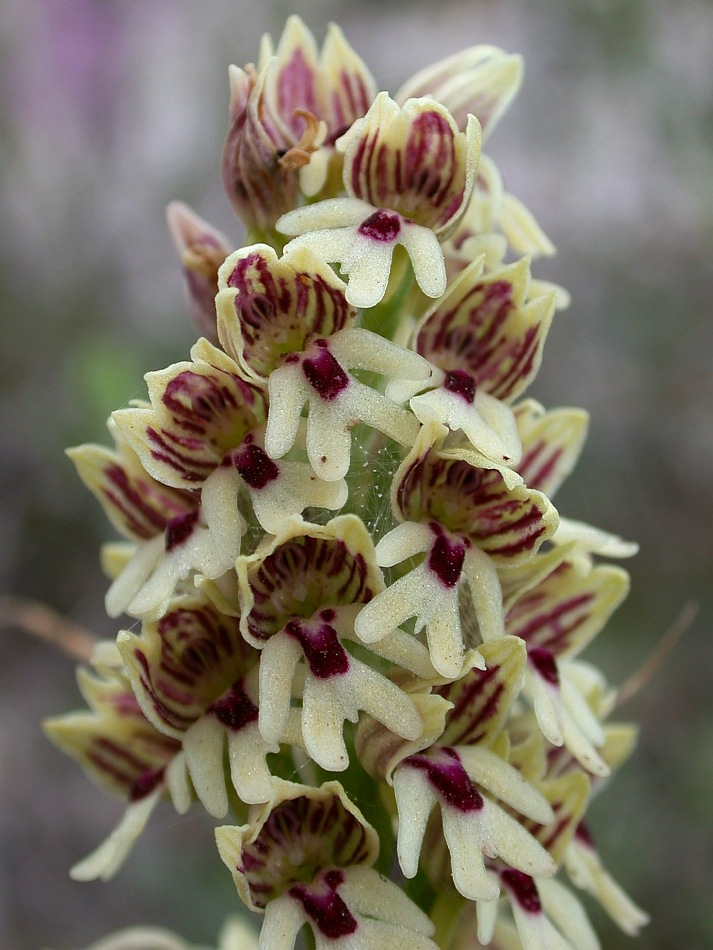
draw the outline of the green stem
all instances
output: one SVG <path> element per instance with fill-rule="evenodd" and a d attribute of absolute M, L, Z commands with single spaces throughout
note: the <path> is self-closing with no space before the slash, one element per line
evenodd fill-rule
<path fill-rule="evenodd" d="M 403 887 L 405 893 L 412 901 L 426 913 L 430 915 L 433 906 L 436 899 L 436 893 L 425 873 L 421 869 L 414 878 L 405 881 Z"/>

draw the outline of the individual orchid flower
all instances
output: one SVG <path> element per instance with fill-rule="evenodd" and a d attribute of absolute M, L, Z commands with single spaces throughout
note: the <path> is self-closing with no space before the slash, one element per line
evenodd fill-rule
<path fill-rule="evenodd" d="M 639 931 L 649 920 L 649 916 L 637 906 L 608 872 L 603 865 L 589 830 L 585 823 L 580 822 L 564 856 L 564 862 L 570 880 L 580 889 L 594 896 L 614 922 L 628 935 L 634 937 L 638 935 Z"/>
<path fill-rule="evenodd" d="M 402 737 L 414 739 L 421 733 L 423 722 L 411 699 L 391 680 L 345 648 L 345 641 L 356 640 L 353 623 L 360 609 L 384 584 L 375 562 L 372 541 L 359 519 L 349 515 L 336 518 L 323 527 L 294 522 L 249 557 L 239 557 L 237 567 L 242 610 L 241 627 L 245 639 L 260 651 L 259 692 L 259 729 L 267 743 L 276 741 L 284 731 L 290 713 L 293 690 L 301 697 L 301 730 L 306 751 L 322 767 L 336 772 L 347 768 L 349 759 L 342 733 L 345 720 L 356 722 L 362 709 Z M 426 649 L 403 631 L 394 631 L 370 651 L 419 674 L 433 673 Z M 296 676 L 303 661 L 303 686 Z"/>
<path fill-rule="evenodd" d="M 414 332 L 413 348 L 437 368 L 432 381 L 439 387 L 417 396 L 398 383 L 386 392 L 395 399 L 412 397 L 409 405 L 421 422 L 434 421 L 447 425 L 451 430 L 461 430 L 476 450 L 495 462 L 515 466 L 520 458 L 520 439 L 515 418 L 509 404 L 518 398 L 536 375 L 553 313 L 553 299 L 543 295 L 528 299 L 529 263 L 523 260 L 483 277 L 480 262 L 476 261 L 453 281 L 442 298 L 425 315 Z"/>
<path fill-rule="evenodd" d="M 338 946 L 342 950 L 380 950 L 387 945 L 395 950 L 437 950 L 430 938 L 434 930 L 432 922 L 397 886 L 372 868 L 379 854 L 379 837 L 347 797 L 340 783 L 330 782 L 315 788 L 274 779 L 272 800 L 256 809 L 250 823 L 241 827 L 221 827 L 216 830 L 218 849 L 246 906 L 265 915 L 259 942 L 260 950 L 292 950 L 301 927 L 307 924 L 312 931 L 317 950 Z"/>
<path fill-rule="evenodd" d="M 139 455 L 144 466 L 157 480 L 175 487 L 194 489 L 202 486 L 201 500 L 207 521 L 213 516 L 207 486 L 219 485 L 222 523 L 226 532 L 239 521 L 238 494 L 242 487 L 249 495 L 256 518 L 266 531 L 275 531 L 283 519 L 298 515 L 308 506 L 342 507 L 346 498 L 346 486 L 337 479 L 332 486 L 320 482 L 306 463 L 287 460 L 278 464 L 267 455 L 263 441 L 263 424 L 267 416 L 267 401 L 263 387 L 243 378 L 239 368 L 228 355 L 202 339 L 191 351 L 192 361 L 176 364 L 162 373 L 147 374 L 152 407 L 134 407 L 114 413 L 114 422 Z M 240 548 L 239 539 L 234 526 L 230 543 L 224 546 L 220 569 L 207 565 L 201 572 L 212 579 L 231 568 Z"/>
<path fill-rule="evenodd" d="M 608 774 L 608 769 L 595 748 L 604 741 L 600 724 L 568 673 L 572 669 L 568 661 L 578 656 L 600 631 L 628 593 L 629 581 L 627 573 L 610 565 L 597 565 L 585 576 L 581 575 L 570 562 L 564 561 L 543 580 L 516 600 L 506 615 L 505 626 L 508 633 L 521 637 L 528 646 L 528 674 L 526 691 L 532 703 L 541 728 L 548 741 L 556 745 L 565 744 L 582 765 L 598 774 Z"/>
<path fill-rule="evenodd" d="M 183 273 L 186 295 L 192 316 L 200 334 L 213 343 L 217 343 L 217 335 L 215 301 L 218 269 L 230 252 L 226 238 L 183 203 L 175 201 L 168 205 L 167 212 L 168 228 L 180 260 Z"/>
<path fill-rule="evenodd" d="M 265 385 L 270 375 L 292 354 L 303 352 L 311 340 L 330 336 L 354 324 L 358 311 L 347 302 L 344 293 L 346 286 L 323 261 L 307 248 L 286 253 L 281 257 L 268 245 L 256 244 L 236 251 L 228 257 L 219 271 L 216 304 L 218 315 L 218 330 L 222 346 L 240 367 L 246 377 L 259 385 Z"/>
<path fill-rule="evenodd" d="M 296 249 L 280 258 L 267 245 L 255 245 L 230 256 L 219 274 L 219 331 L 224 348 L 235 357 L 247 375 L 263 385 L 266 379 L 270 398 L 264 448 L 273 460 L 280 459 L 292 448 L 300 428 L 302 408 L 309 403 L 306 431 L 307 455 L 315 473 L 326 482 L 340 481 L 349 469 L 352 427 L 363 421 L 406 447 L 412 444 L 420 425 L 413 415 L 349 373 L 352 368 L 366 369 L 379 374 L 424 380 L 430 376 L 430 366 L 423 358 L 365 329 L 352 326 L 357 311 L 347 303 L 344 293 L 345 284 L 307 248 Z"/>
<path fill-rule="evenodd" d="M 185 779 L 180 743 L 156 730 L 144 715 L 122 670 L 102 668 L 93 672 L 80 668 L 77 675 L 79 689 L 91 710 L 48 719 L 43 725 L 50 740 L 78 761 L 91 778 L 109 792 L 127 800 L 126 811 L 118 826 L 94 852 L 73 867 L 70 873 L 77 880 L 110 879 L 118 871 L 160 799 L 170 795 L 177 812 L 184 813 L 190 805 L 190 793 Z"/>
<path fill-rule="evenodd" d="M 516 473 L 468 450 L 438 448 L 448 430 L 434 422 L 424 426 L 413 448 L 398 469 L 392 484 L 392 507 L 399 524 L 380 541 L 375 550 L 379 565 L 388 568 L 418 555 L 426 555 L 418 566 L 395 582 L 364 608 L 357 620 L 356 631 L 361 640 L 370 644 L 411 617 L 416 617 L 416 633 L 425 627 L 433 665 L 444 677 L 457 678 L 465 651 L 460 618 L 459 586 L 463 578 L 468 585 L 480 634 L 486 641 L 504 633 L 501 589 L 496 568 L 528 559 L 555 530 L 558 516 L 544 495 L 526 488 Z"/>
<path fill-rule="evenodd" d="M 106 611 L 112 618 L 126 612 L 135 616 L 160 614 L 177 586 L 196 569 L 210 576 L 218 576 L 230 568 L 239 548 L 242 529 L 238 516 L 231 520 L 225 513 L 230 510 L 230 482 L 221 471 L 212 474 L 204 483 L 201 494 L 164 484 L 151 477 L 112 421 L 110 426 L 116 445 L 115 451 L 96 445 L 85 445 L 67 451 L 82 480 L 97 498 L 117 530 L 133 544 L 118 552 L 107 545 L 106 559 L 117 567 L 108 571 L 114 580 L 106 596 Z"/>
<path fill-rule="evenodd" d="M 456 226 L 470 199 L 478 160 L 480 131 L 477 120 L 471 116 L 465 132 L 460 132 L 448 110 L 430 98 L 410 99 L 401 107 L 385 93 L 380 93 L 363 119 L 357 120 L 336 144 L 344 153 L 344 185 L 348 196 L 329 199 L 287 213 L 276 222 L 279 231 L 295 238 L 287 247 L 308 246 L 326 262 L 338 262 L 349 281 L 345 297 L 352 305 L 366 309 L 379 303 L 386 291 L 395 247 L 402 244 L 410 258 L 417 283 L 426 296 L 439 297 L 446 288 L 445 264 L 440 244 Z"/>
<path fill-rule="evenodd" d="M 294 15 L 288 18 L 276 51 L 268 34 L 263 37 L 258 65 L 262 70 L 274 56 L 275 63 L 268 73 L 266 97 L 273 112 L 280 116 L 292 133 L 295 143 L 288 154 L 279 160 L 283 165 L 292 163 L 299 168 L 300 189 L 309 197 L 321 192 L 333 176 L 340 180 L 340 156 L 334 147 L 335 141 L 358 119 L 365 115 L 377 92 L 376 83 L 365 64 L 348 43 L 337 25 L 330 23 L 320 52 L 313 36 L 299 17 Z M 318 139 L 310 127 L 310 120 L 323 126 L 323 132 Z M 336 175 L 330 169 L 335 163 Z"/>
<path fill-rule="evenodd" d="M 542 823 L 548 823 L 554 817 L 546 800 L 522 778 L 519 772 L 494 753 L 474 746 L 451 747 L 440 744 L 424 752 L 409 756 L 395 769 L 392 780 L 399 812 L 398 857 L 402 871 L 408 879 L 415 876 L 428 821 L 433 806 L 439 804 L 445 840 L 450 853 L 453 881 L 458 891 L 468 899 L 487 902 L 496 900 L 499 893 L 496 881 L 486 870 L 485 857 L 499 857 L 509 865 L 533 874 L 552 875 L 557 867 L 547 852 L 523 826 L 497 803 L 496 798 L 516 811 Z"/>
<path fill-rule="evenodd" d="M 300 354 L 292 354 L 269 377 L 270 406 L 265 437 L 265 447 L 271 458 L 280 459 L 292 447 L 298 432 L 303 406 L 309 404 L 306 428 L 306 446 L 308 458 L 316 474 L 326 481 L 337 481 L 347 474 L 351 457 L 351 430 L 359 423 L 365 423 L 405 447 L 412 446 L 421 427 L 415 416 L 371 387 L 357 380 L 349 371 L 357 368 L 392 377 L 424 380 L 430 376 L 430 365 L 418 355 L 363 328 L 354 327 L 341 330 L 330 337 L 316 339 Z"/>
<path fill-rule="evenodd" d="M 482 645 L 481 652 L 469 651 L 464 659 L 463 674 L 456 680 L 444 683 L 441 676 L 419 677 L 405 674 L 399 678 L 399 683 L 418 707 L 424 721 L 424 730 L 416 740 L 406 740 L 391 733 L 380 723 L 367 715 L 362 718 L 356 731 L 355 745 L 361 765 L 376 779 L 389 781 L 396 767 L 408 757 L 438 745 L 457 747 L 476 745 L 483 749 L 492 747 L 498 738 L 522 688 L 526 659 L 524 643 L 517 638 L 506 636 Z M 484 669 L 476 666 L 476 662 L 486 663 Z"/>
<path fill-rule="evenodd" d="M 144 622 L 140 635 L 123 630 L 116 641 L 136 696 L 146 716 L 159 731 L 181 742 L 189 775 L 198 797 L 211 815 L 223 818 L 229 809 L 224 770 L 224 750 L 227 745 L 232 784 L 241 800 L 249 804 L 265 801 L 270 797 L 270 774 L 265 755 L 280 751 L 277 743 L 266 743 L 258 729 L 257 674 L 258 653 L 241 636 L 238 618 L 222 614 L 204 597 L 184 596 L 172 600 L 168 610 L 158 621 Z"/>
<path fill-rule="evenodd" d="M 203 338 L 191 348 L 191 360 L 174 364 L 163 371 L 146 374 L 150 405 L 138 405 L 114 412 L 112 417 L 118 429 L 140 458 L 145 469 L 158 481 L 177 488 L 190 489 L 200 488 L 207 478 L 222 466 L 229 452 L 239 447 L 244 437 L 264 423 L 266 416 L 266 401 L 263 388 L 244 379 L 238 367 L 230 357 Z"/>
<path fill-rule="evenodd" d="M 555 865 L 545 851 L 514 818 L 504 812 L 483 790 L 541 823 L 551 822 L 554 814 L 543 796 L 523 778 L 519 772 L 491 750 L 520 691 L 525 663 L 524 644 L 512 636 L 482 645 L 485 669 L 472 667 L 454 683 L 437 687 L 441 700 L 449 701 L 443 721 L 431 699 L 431 712 L 440 727 L 432 732 L 428 727 L 419 742 L 398 744 L 379 734 L 368 723 L 360 724 L 356 746 L 366 754 L 366 762 L 394 787 L 399 821 L 397 853 L 402 870 L 408 879 L 415 876 L 431 809 L 439 803 L 455 888 L 470 900 L 495 901 L 498 890 L 481 854 L 524 862 L 528 868 L 539 867 L 542 873 L 554 873 Z M 439 866 L 433 877 L 437 879 L 442 870 Z"/>
<path fill-rule="evenodd" d="M 268 234 L 280 214 L 297 206 L 300 184 L 308 195 L 321 190 L 328 177 L 335 139 L 366 113 L 376 93 L 375 83 L 364 63 L 347 43 L 338 27 L 331 25 L 319 55 L 313 36 L 298 16 L 292 16 L 288 20 L 276 52 L 268 35 L 263 38 L 258 73 L 250 65 L 244 70 L 232 66 L 230 70 L 231 97 L 229 130 L 223 153 L 223 176 L 227 194 L 238 215 L 251 230 Z"/>

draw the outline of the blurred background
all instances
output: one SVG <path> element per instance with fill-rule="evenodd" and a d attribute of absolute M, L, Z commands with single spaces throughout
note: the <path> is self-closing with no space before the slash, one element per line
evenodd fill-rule
<path fill-rule="evenodd" d="M 384 88 L 394 91 L 417 68 L 468 45 L 485 41 L 525 55 L 526 77 L 520 95 L 487 144 L 511 191 L 526 202 L 559 249 L 557 258 L 536 265 L 536 275 L 559 281 L 572 292 L 572 307 L 556 319 L 532 394 L 548 405 L 582 405 L 592 413 L 591 435 L 577 471 L 556 499 L 560 511 L 641 542 L 641 554 L 626 564 L 632 575 L 632 595 L 588 654 L 618 683 L 638 669 L 689 601 L 699 604 L 698 614 L 679 645 L 620 715 L 641 722 L 640 748 L 591 811 L 591 825 L 609 869 L 654 919 L 636 943 L 624 938 L 592 907 L 604 948 L 713 948 L 713 640 L 710 636 L 713 532 L 713 7 L 705 0 L 437 0 L 311 0 L 307 2 L 220 0 L 0 0 L 0 297 L 2 301 L 0 591 L 42 602 L 101 636 L 115 636 L 116 624 L 105 617 L 97 548 L 111 533 L 95 501 L 81 485 L 62 449 L 84 441 L 107 441 L 104 420 L 110 411 L 145 393 L 142 374 L 185 358 L 195 335 L 184 305 L 179 270 L 164 224 L 164 207 L 175 197 L 186 201 L 239 245 L 242 232 L 222 194 L 218 161 L 227 125 L 227 65 L 255 60 L 262 31 L 278 36 L 288 13 L 300 12 L 321 42 L 328 20 L 336 19 Z M 107 835 L 123 811 L 41 736 L 39 720 L 81 706 L 70 660 L 12 627 L 0 633 L 0 945 L 7 950 L 79 948 L 112 929 L 141 921 L 172 926 L 194 941 L 211 942 L 224 916 L 239 906 L 230 879 L 212 847 L 212 823 L 196 813 L 178 819 L 168 808 L 156 814 L 130 860 L 111 884 L 74 884 L 66 870 Z"/>

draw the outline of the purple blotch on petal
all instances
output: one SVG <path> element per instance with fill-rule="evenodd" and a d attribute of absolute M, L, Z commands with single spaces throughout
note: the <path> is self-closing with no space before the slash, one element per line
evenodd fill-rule
<path fill-rule="evenodd" d="M 371 215 L 359 226 L 358 231 L 360 236 L 381 242 L 390 243 L 396 240 L 400 233 L 401 227 L 399 214 L 382 210 L 377 210 Z"/>
<path fill-rule="evenodd" d="M 192 534 L 198 519 L 198 511 L 193 511 L 176 517 L 170 520 L 167 525 L 165 531 L 165 539 L 164 543 L 166 552 L 171 552 L 177 547 L 186 542 Z"/>
<path fill-rule="evenodd" d="M 318 340 L 315 345 L 321 347 L 322 351 L 316 357 L 306 357 L 302 362 L 303 371 L 309 383 L 322 399 L 326 401 L 332 401 L 349 386 L 349 377 L 336 359 L 329 351 L 325 340 Z"/>
<path fill-rule="evenodd" d="M 547 682 L 555 687 L 559 687 L 559 676 L 556 661 L 551 651 L 542 647 L 534 647 L 528 650 L 528 659 L 532 664 L 539 675 Z"/>
<path fill-rule="evenodd" d="M 538 892 L 533 878 L 523 872 L 510 868 L 501 872 L 501 878 L 513 895 L 523 910 L 530 913 L 541 913 L 542 909 Z"/>
<path fill-rule="evenodd" d="M 332 941 L 354 933 L 358 928 L 358 923 L 349 910 L 346 904 L 336 891 L 343 882 L 344 876 L 341 871 L 333 870 L 323 876 L 324 887 L 317 884 L 310 886 L 299 884 L 290 888 L 288 894 L 300 903 L 308 917 L 313 921 L 324 936 Z"/>
<path fill-rule="evenodd" d="M 346 674 L 349 669 L 349 659 L 346 651 L 339 640 L 336 630 L 328 623 L 323 623 L 315 629 L 311 629 L 308 624 L 293 620 L 286 625 L 285 632 L 299 643 L 301 647 L 312 674 L 319 679 L 327 679 L 331 677 Z"/>
<path fill-rule="evenodd" d="M 436 522 L 428 526 L 437 535 L 428 557 L 428 568 L 446 588 L 452 589 L 457 585 L 460 579 L 467 548 L 466 543 L 462 542 L 452 543 Z"/>
<path fill-rule="evenodd" d="M 232 456 L 234 466 L 244 482 L 251 488 L 258 490 L 264 489 L 267 485 L 276 480 L 280 474 L 280 470 L 278 466 L 261 447 L 254 444 L 244 444 Z"/>
<path fill-rule="evenodd" d="M 446 390 L 455 394 L 464 399 L 467 404 L 472 405 L 475 399 L 476 389 L 476 379 L 470 374 L 463 370 L 458 369 L 447 373 L 443 385 Z"/>
<path fill-rule="evenodd" d="M 221 723 L 236 733 L 245 727 L 258 720 L 259 712 L 258 708 L 247 695 L 243 687 L 242 681 L 236 681 L 228 693 L 218 699 L 207 709 L 205 713 L 213 713 Z"/>
<path fill-rule="evenodd" d="M 484 807 L 484 801 L 462 765 L 456 751 L 450 748 L 440 748 L 439 759 L 419 754 L 408 757 L 404 762 L 411 767 L 425 772 L 430 782 L 446 804 L 464 813 L 479 811 Z"/>

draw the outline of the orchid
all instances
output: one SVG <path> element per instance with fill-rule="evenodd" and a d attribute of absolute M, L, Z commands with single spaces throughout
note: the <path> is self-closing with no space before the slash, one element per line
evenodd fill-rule
<path fill-rule="evenodd" d="M 558 514 L 551 499 L 574 468 L 586 436 L 588 414 L 571 406 L 549 410 L 524 393 L 535 380 L 555 314 L 567 301 L 566 291 L 533 276 L 536 258 L 555 250 L 524 205 L 505 191 L 499 170 L 480 147 L 520 87 L 522 60 L 493 46 L 475 46 L 420 71 L 393 96 L 382 90 L 335 25 L 320 49 L 305 23 L 293 15 L 276 45 L 266 36 L 256 65 L 230 71 L 230 124 L 222 163 L 227 196 L 250 233 L 240 248 L 180 202 L 169 206 L 168 221 L 193 316 L 202 335 L 186 359 L 145 376 L 148 396 L 111 414 L 114 448 L 84 445 L 69 454 L 122 540 L 104 547 L 110 616 L 129 615 L 114 644 L 99 645 L 78 682 L 89 709 L 49 720 L 46 733 L 98 783 L 128 803 L 118 829 L 71 873 L 81 880 L 114 875 L 162 798 L 183 815 L 192 805 L 227 823 L 216 829 L 217 847 L 245 907 L 263 919 L 259 938 L 233 921 L 221 933 L 220 950 L 290 950 L 300 938 L 320 950 L 430 950 L 468 947 L 595 948 L 598 942 L 576 890 L 594 896 L 624 931 L 633 935 L 648 919 L 606 870 L 584 822 L 589 798 L 634 749 L 634 727 L 609 721 L 616 693 L 583 655 L 628 593 L 629 575 L 599 558 L 630 556 L 636 545 Z M 92 946 L 189 948 L 166 930 L 132 927 Z"/>

